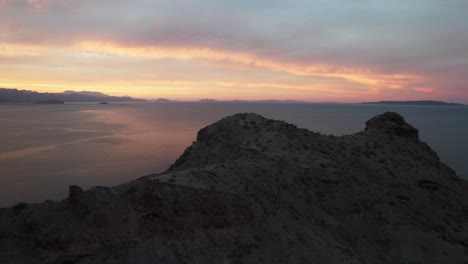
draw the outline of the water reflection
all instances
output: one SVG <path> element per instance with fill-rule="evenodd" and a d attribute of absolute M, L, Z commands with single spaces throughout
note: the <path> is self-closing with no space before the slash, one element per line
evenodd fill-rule
<path fill-rule="evenodd" d="M 66 196 L 67 187 L 71 184 L 77 184 L 85 188 L 97 185 L 113 185 L 166 169 L 183 151 L 194 140 L 199 129 L 228 115 L 241 112 L 255 112 L 270 118 L 285 120 L 304 128 L 328 134 L 342 135 L 357 132 L 363 129 L 365 121 L 375 115 L 389 110 L 399 112 L 405 116 L 408 121 L 420 129 L 422 139 L 428 142 L 440 155 L 443 160 L 456 169 L 459 175 L 468 175 L 468 165 L 464 157 L 468 156 L 468 142 L 464 137 L 468 132 L 468 108 L 375 106 L 351 105 L 297 105 L 220 103 L 172 103 L 166 104 L 144 103 L 136 104 L 114 103 L 105 106 L 90 104 L 68 104 L 57 106 L 15 105 L 0 105 L 0 170 L 0 206 L 10 205 L 20 201 L 41 201 L 45 199 L 58 199 Z"/>

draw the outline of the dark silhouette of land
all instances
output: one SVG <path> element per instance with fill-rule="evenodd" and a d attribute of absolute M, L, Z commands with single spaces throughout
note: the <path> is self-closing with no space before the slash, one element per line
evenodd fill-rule
<path fill-rule="evenodd" d="M 56 100 L 44 100 L 40 101 L 34 102 L 34 104 L 64 104 L 64 101 Z"/>
<path fill-rule="evenodd" d="M 207 103 L 211 103 L 218 102 L 217 100 L 209 98 L 205 98 L 207 99 L 201 99 L 197 102 Z"/>
<path fill-rule="evenodd" d="M 388 101 L 368 102 L 364 102 L 361 104 L 371 104 L 392 105 L 407 105 L 426 106 L 462 106 L 463 104 L 456 103 L 452 103 L 440 101 L 428 100 L 419 100 L 417 101 Z"/>
<path fill-rule="evenodd" d="M 164 98 L 159 98 L 155 100 L 154 101 L 154 102 L 159 103 L 168 103 L 172 102 L 171 100 Z"/>
<path fill-rule="evenodd" d="M 51 101 L 74 102 L 101 102 L 105 101 L 107 102 L 130 101 L 145 101 L 141 99 L 136 99 L 131 97 L 125 96 L 111 96 L 101 93 L 97 92 L 81 91 L 66 91 L 62 93 L 43 93 L 27 90 L 10 89 L 4 88 L 0 88 L 0 103 L 27 103 L 44 102 Z"/>

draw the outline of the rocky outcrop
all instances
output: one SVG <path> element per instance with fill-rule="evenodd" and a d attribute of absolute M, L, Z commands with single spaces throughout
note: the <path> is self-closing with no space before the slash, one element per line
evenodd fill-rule
<path fill-rule="evenodd" d="M 366 122 L 366 126 L 365 131 L 369 133 L 386 133 L 390 135 L 396 135 L 402 137 L 411 138 L 409 139 L 417 140 L 419 136 L 419 131 L 411 125 L 406 123 L 403 117 L 396 113 L 392 112 L 388 112 L 381 115 L 376 116 Z"/>
<path fill-rule="evenodd" d="M 386 113 L 373 118 L 367 122 L 365 131 L 341 137 L 322 135 L 279 121 L 267 119 L 255 114 L 236 114 L 200 130 L 195 143 L 164 173 L 146 176 L 131 182 L 111 188 L 97 187 L 84 191 L 77 186 L 70 187 L 69 197 L 63 201 L 38 204 L 19 204 L 11 208 L 0 209 L 0 263 L 414 263 L 468 263 L 468 184 L 440 161 L 436 153 L 418 138 L 418 131 L 396 113 Z"/>

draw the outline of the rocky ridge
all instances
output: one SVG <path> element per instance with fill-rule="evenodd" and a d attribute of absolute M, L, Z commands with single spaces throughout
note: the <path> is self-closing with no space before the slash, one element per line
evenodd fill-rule
<path fill-rule="evenodd" d="M 363 132 L 340 137 L 321 135 L 284 122 L 267 119 L 255 114 L 238 114 L 223 119 L 199 131 L 197 139 L 166 172 L 147 176 L 112 188 L 96 187 L 86 191 L 77 186 L 71 186 L 69 197 L 63 201 L 38 204 L 18 204 L 11 208 L 0 209 L 0 263 L 413 263 L 468 263 L 468 183 L 457 177 L 455 172 L 441 162 L 436 153 L 425 143 L 419 140 L 417 129 L 406 123 L 400 115 L 389 112 L 369 119 Z"/>

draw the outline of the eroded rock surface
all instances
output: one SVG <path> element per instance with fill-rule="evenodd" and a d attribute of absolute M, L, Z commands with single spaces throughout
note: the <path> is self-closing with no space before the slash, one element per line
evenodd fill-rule
<path fill-rule="evenodd" d="M 98 187 L 83 191 L 77 186 L 70 187 L 70 196 L 63 201 L 38 204 L 19 204 L 11 208 L 0 209 L 0 263 L 399 263 L 468 263 L 468 184 L 440 161 L 437 155 L 429 146 L 418 139 L 418 130 L 405 122 L 397 113 L 386 113 L 368 120 L 365 131 L 341 137 L 321 135 L 280 121 L 270 120 L 255 114 L 236 114 L 200 130 L 195 143 L 164 173 L 144 177 L 112 188 Z"/>

